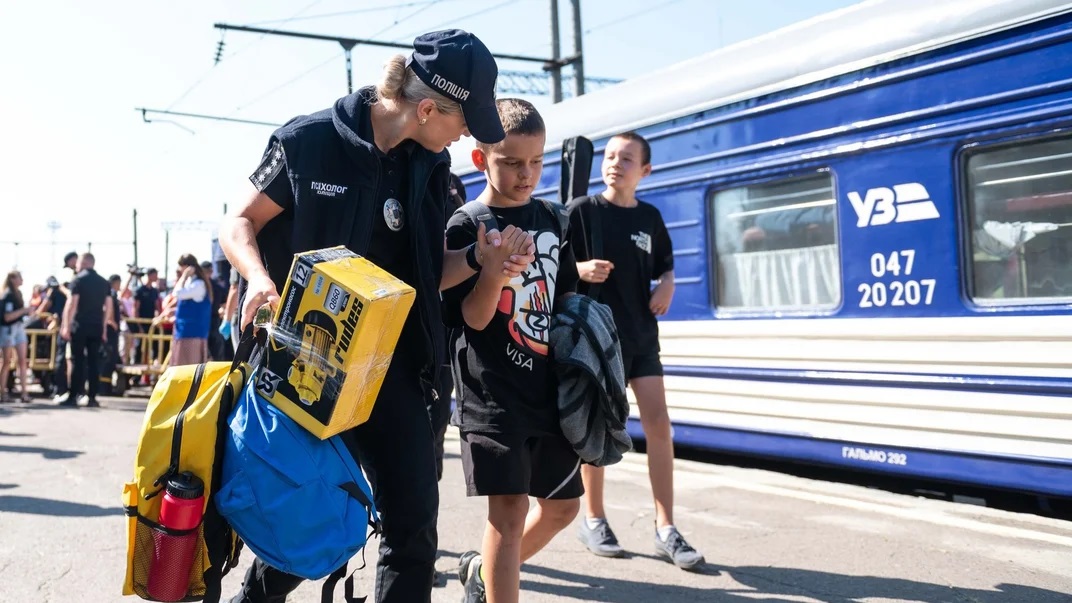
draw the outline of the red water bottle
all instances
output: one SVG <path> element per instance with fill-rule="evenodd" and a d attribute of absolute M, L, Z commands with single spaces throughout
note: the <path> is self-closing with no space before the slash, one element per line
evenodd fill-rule
<path fill-rule="evenodd" d="M 157 601 L 172 602 L 181 600 L 186 597 L 198 537 L 198 530 L 202 517 L 204 505 L 204 486 L 202 480 L 190 472 L 182 472 L 168 479 L 161 502 L 159 524 L 171 531 L 189 531 L 183 535 L 158 531 L 153 531 L 154 551 L 149 570 L 147 589 L 150 596 Z"/>

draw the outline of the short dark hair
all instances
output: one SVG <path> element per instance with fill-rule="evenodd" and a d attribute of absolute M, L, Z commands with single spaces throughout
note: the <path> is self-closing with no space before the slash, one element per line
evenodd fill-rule
<path fill-rule="evenodd" d="M 112 274 L 108 279 L 109 283 L 120 283 L 122 282 L 122 278 L 120 275 L 116 274 Z"/>
<path fill-rule="evenodd" d="M 546 128 L 541 115 L 532 103 L 519 98 L 505 98 L 496 100 L 496 106 L 506 137 L 513 134 L 522 135 L 541 135 L 546 133 Z M 486 152 L 494 145 L 477 142 L 477 146 Z"/>
<path fill-rule="evenodd" d="M 642 165 L 647 165 L 651 163 L 651 149 L 650 145 L 646 139 L 634 131 L 627 131 L 613 136 L 610 138 L 620 138 L 628 141 L 637 142 L 641 147 L 641 153 Z"/>

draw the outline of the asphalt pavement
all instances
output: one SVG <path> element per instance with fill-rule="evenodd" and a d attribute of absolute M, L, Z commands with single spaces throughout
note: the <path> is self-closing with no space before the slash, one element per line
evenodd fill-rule
<path fill-rule="evenodd" d="M 635 453 L 607 472 L 608 517 L 629 554 L 623 559 L 601 559 L 584 551 L 572 526 L 523 568 L 521 602 L 565 601 L 689 603 L 895 603 L 1072 603 L 1072 523 L 783 475 L 773 472 L 679 461 L 676 468 L 677 494 L 676 523 L 689 541 L 704 553 L 708 562 L 695 572 L 683 572 L 655 556 L 652 544 L 654 518 L 644 456 Z M 142 398 L 103 398 L 101 409 L 63 409 L 44 402 L 0 405 L 0 603 L 119 602 L 139 599 L 120 595 L 125 565 L 125 522 L 120 499 L 122 484 L 130 478 L 145 402 Z M 462 589 L 453 573 L 460 553 L 479 546 L 486 502 L 465 497 L 456 431 L 448 432 L 446 472 L 441 485 L 440 535 L 441 555 L 436 567 L 449 576 L 432 594 L 434 603 L 460 602 Z M 375 540 L 366 555 L 370 567 L 358 572 L 358 594 L 372 593 Z M 319 602 L 319 584 L 306 583 L 288 599 L 294 603 Z M 225 593 L 235 593 L 252 556 L 246 551 L 240 568 L 225 579 Z"/>

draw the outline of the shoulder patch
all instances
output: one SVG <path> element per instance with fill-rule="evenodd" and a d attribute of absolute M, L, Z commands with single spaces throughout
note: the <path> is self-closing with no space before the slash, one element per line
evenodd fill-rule
<path fill-rule="evenodd" d="M 285 159 L 282 147 L 280 141 L 274 141 L 269 148 L 257 169 L 250 177 L 251 182 L 261 193 L 269 185 L 282 170 L 285 164 Z"/>

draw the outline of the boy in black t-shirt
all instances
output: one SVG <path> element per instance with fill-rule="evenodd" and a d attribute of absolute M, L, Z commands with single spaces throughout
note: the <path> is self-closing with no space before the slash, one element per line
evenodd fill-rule
<path fill-rule="evenodd" d="M 601 170 L 606 189 L 599 195 L 571 200 L 569 240 L 577 251 L 580 293 L 589 295 L 610 307 L 619 330 L 625 376 L 636 399 L 645 436 L 650 480 L 656 505 L 656 552 L 682 569 L 692 569 L 703 562 L 703 557 L 685 541 L 673 524 L 673 447 L 659 349 L 657 316 L 665 315 L 674 293 L 673 253 L 671 241 L 658 208 L 635 198 L 639 181 L 651 173 L 651 151 L 646 139 L 631 131 L 612 137 L 605 148 Z M 582 469 L 585 491 L 585 514 L 580 529 L 580 539 L 592 553 L 607 557 L 621 557 L 624 553 L 607 521 L 603 505 L 604 468 L 585 465 Z M 597 228 L 601 249 L 595 249 Z"/>
<path fill-rule="evenodd" d="M 483 203 L 502 229 L 503 247 L 484 258 L 469 256 L 472 263 L 484 266 L 476 276 L 444 293 L 445 317 L 453 331 L 452 359 L 458 403 L 453 423 L 459 427 L 468 496 L 488 496 L 488 516 L 481 555 L 473 550 L 462 555 L 458 574 L 465 587 L 465 602 L 483 601 L 485 585 L 490 603 L 515 603 L 519 597 L 520 564 L 538 552 L 576 516 L 582 491 L 579 459 L 559 428 L 555 383 L 548 365 L 550 318 L 557 299 L 574 292 L 577 281 L 575 259 L 563 239 L 559 219 L 543 202 L 530 197 L 541 176 L 545 130 L 542 118 L 530 103 L 516 99 L 500 99 L 497 106 L 507 137 L 495 145 L 479 144 L 472 154 L 474 165 L 487 175 L 487 187 L 473 203 Z M 528 232 L 536 245 L 536 259 L 522 275 L 508 280 L 498 268 L 513 242 Z M 475 224 L 463 207 L 449 219 L 447 231 L 447 249 L 462 249 L 481 238 L 488 227 Z M 529 495 L 538 499 L 530 513 Z"/>

